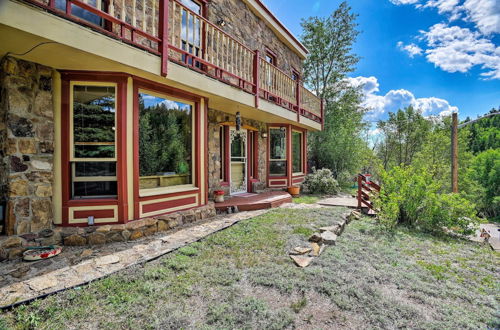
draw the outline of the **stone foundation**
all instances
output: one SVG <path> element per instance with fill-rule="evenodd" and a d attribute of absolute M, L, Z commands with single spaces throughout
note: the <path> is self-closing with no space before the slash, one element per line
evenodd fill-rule
<path fill-rule="evenodd" d="M 7 201 L 7 210 L 5 227 L 5 233 L 19 235 L 51 228 L 53 221 L 52 201 L 54 133 L 52 83 L 52 69 L 44 66 L 11 57 L 7 57 L 2 64 L 0 76 L 1 97 L 0 114 L 0 201 Z"/>
<path fill-rule="evenodd" d="M 136 240 L 145 236 L 151 236 L 158 232 L 163 232 L 171 230 L 181 226 L 214 217 L 216 213 L 213 202 L 199 208 L 133 221 L 126 224 L 96 226 L 86 227 L 57 227 L 52 230 L 43 230 L 35 234 L 27 234 L 0 238 L 0 261 L 20 258 L 27 247 L 34 246 L 43 246 L 55 244 L 70 246 L 98 245 L 116 242 L 123 242 Z"/>

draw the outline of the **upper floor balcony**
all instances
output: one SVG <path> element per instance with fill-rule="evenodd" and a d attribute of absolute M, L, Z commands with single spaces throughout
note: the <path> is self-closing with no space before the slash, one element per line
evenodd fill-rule
<path fill-rule="evenodd" d="M 228 84 L 255 96 L 255 106 L 258 107 L 260 98 L 276 104 L 296 114 L 298 120 L 301 116 L 322 124 L 323 110 L 321 99 L 302 85 L 299 74 L 288 74 L 276 66 L 270 58 L 258 50 L 251 49 L 241 41 L 227 33 L 218 25 L 211 22 L 207 19 L 202 6 L 192 5 L 197 2 L 184 2 L 180 0 L 21 0 L 42 8 L 56 15 L 88 27 L 95 31 L 129 44 L 161 57 L 161 74 L 167 77 L 169 61 L 175 63 Z"/>

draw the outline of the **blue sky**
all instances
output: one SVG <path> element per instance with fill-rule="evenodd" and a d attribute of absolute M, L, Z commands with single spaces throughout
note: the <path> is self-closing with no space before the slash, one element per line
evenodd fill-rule
<path fill-rule="evenodd" d="M 423 109 L 426 115 L 446 114 L 458 110 L 460 119 L 470 116 L 474 118 L 500 105 L 500 1 L 494 0 L 350 0 L 349 4 L 358 15 L 360 35 L 353 51 L 362 57 L 355 72 L 351 74 L 353 84 L 363 85 L 366 96 L 365 104 L 372 110 L 366 119 L 375 120 L 387 117 L 387 112 L 411 104 Z M 300 19 L 311 16 L 326 16 L 336 9 L 341 1 L 337 0 L 263 0 L 266 4 L 287 27 L 298 37 L 301 33 Z"/>

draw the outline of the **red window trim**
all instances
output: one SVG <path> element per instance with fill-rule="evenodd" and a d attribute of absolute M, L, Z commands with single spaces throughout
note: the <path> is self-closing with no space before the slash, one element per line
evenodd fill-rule
<path fill-rule="evenodd" d="M 134 143 L 133 148 L 133 157 L 134 161 L 133 172 L 134 217 L 134 219 L 139 219 L 140 211 L 140 201 L 159 199 L 187 194 L 197 193 L 199 198 L 199 204 L 203 200 L 201 194 L 201 185 L 206 183 L 200 182 L 201 174 L 201 159 L 199 146 L 201 145 L 201 97 L 195 94 L 187 92 L 144 79 L 138 77 L 134 77 L 133 84 L 133 139 Z M 166 96 L 170 96 L 188 101 L 194 102 L 194 117 L 195 121 L 193 133 L 195 134 L 194 153 L 195 156 L 193 168 L 194 172 L 194 187 L 199 189 L 186 192 L 168 193 L 144 197 L 139 197 L 139 149 L 138 145 L 139 137 L 139 102 L 138 97 L 139 89 L 149 90 Z M 205 120 L 207 119 L 205 113 Z"/>
<path fill-rule="evenodd" d="M 270 63 L 273 65 L 277 67 L 278 61 L 278 57 L 276 53 L 266 46 L 265 49 L 265 55 L 270 57 L 273 58 L 273 63 Z"/>
<path fill-rule="evenodd" d="M 61 150 L 62 198 L 62 225 L 67 226 L 86 226 L 86 224 L 69 224 L 69 208 L 77 206 L 96 206 L 103 205 L 118 206 L 118 223 L 125 223 L 128 216 L 127 191 L 127 165 L 124 156 L 127 148 L 126 145 L 127 85 L 127 79 L 128 75 L 120 73 L 90 72 L 73 71 L 61 71 Z M 70 112 L 70 81 L 101 82 L 117 83 L 117 88 L 116 121 L 116 127 L 119 128 L 116 142 L 117 148 L 116 152 L 117 180 L 117 187 L 118 193 L 116 198 L 102 199 L 86 199 L 72 200 L 70 194 L 71 177 L 70 164 L 69 125 L 71 118 L 69 118 Z"/>

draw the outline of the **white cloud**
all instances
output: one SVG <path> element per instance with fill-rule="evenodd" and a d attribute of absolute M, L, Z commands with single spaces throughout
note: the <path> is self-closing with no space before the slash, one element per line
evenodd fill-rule
<path fill-rule="evenodd" d="M 391 0 L 389 1 L 396 5 L 403 5 L 410 4 L 414 4 L 419 2 L 419 0 Z"/>
<path fill-rule="evenodd" d="M 484 34 L 487 35 L 494 33 L 500 33 L 500 2 L 497 0 L 466 0 L 463 7 L 467 12 L 467 20 L 474 22 L 479 30 Z"/>
<path fill-rule="evenodd" d="M 400 40 L 397 44 L 398 48 L 403 51 L 407 52 L 410 57 L 412 58 L 418 55 L 422 55 L 423 49 L 413 43 L 406 45 L 401 41 Z"/>
<path fill-rule="evenodd" d="M 443 23 L 433 25 L 428 31 L 420 31 L 427 43 L 426 56 L 429 62 L 447 72 L 468 72 L 473 66 L 479 66 L 485 71 L 480 75 L 487 79 L 500 79 L 500 47 L 496 47 L 491 40 L 485 38 L 478 32 L 474 32 L 467 28 L 463 28 L 456 26 L 449 26 Z"/>
<path fill-rule="evenodd" d="M 363 104 L 368 110 L 367 119 L 379 119 L 385 113 L 390 112 L 394 112 L 405 107 L 412 106 L 416 109 L 420 110 L 424 116 L 440 116 L 458 111 L 458 107 L 450 105 L 448 101 L 436 97 L 416 98 L 413 93 L 405 89 L 391 90 L 384 95 L 378 94 L 379 90 L 379 84 L 376 77 L 368 77 L 358 76 L 360 77 L 348 78 L 349 83 L 355 87 L 361 88 L 365 97 Z"/>

